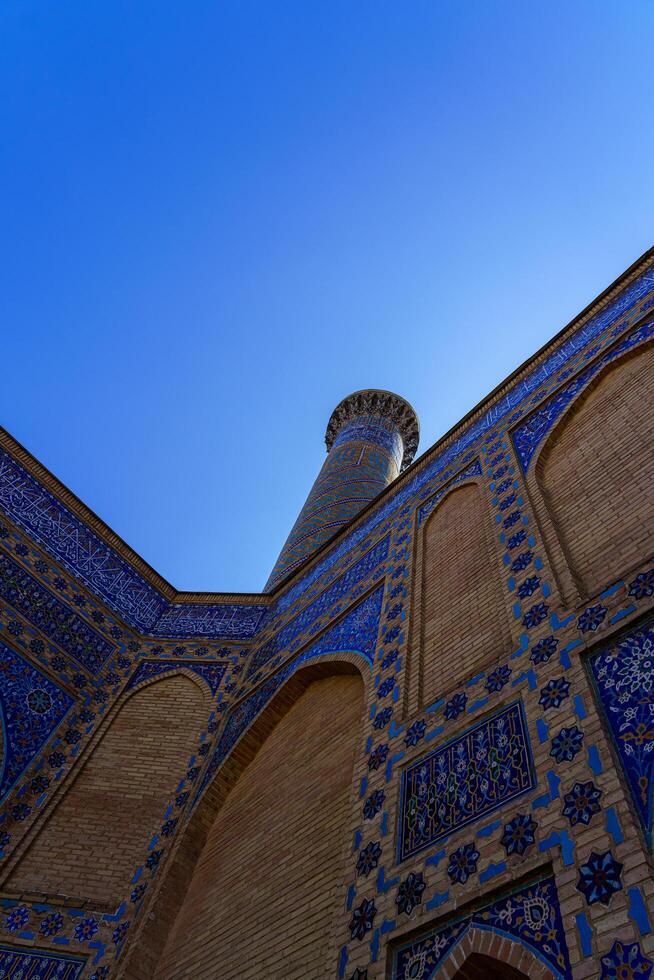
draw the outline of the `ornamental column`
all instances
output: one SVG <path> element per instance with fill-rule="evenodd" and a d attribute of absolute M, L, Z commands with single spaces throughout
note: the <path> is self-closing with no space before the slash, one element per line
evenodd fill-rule
<path fill-rule="evenodd" d="M 330 417 L 325 438 L 328 455 L 282 550 L 265 587 L 267 592 L 310 558 L 316 550 L 346 525 L 408 466 L 415 455 L 419 438 L 419 423 L 413 408 L 398 395 L 382 390 L 368 389 L 351 394 L 340 402 Z"/>

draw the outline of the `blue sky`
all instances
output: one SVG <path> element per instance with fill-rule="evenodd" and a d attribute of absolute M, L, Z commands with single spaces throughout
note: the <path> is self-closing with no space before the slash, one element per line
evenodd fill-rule
<path fill-rule="evenodd" d="M 650 2 L 474 2 L 350 0 L 185 2 L 104 0 L 52 3 L 22 1 L 3 4 L 0 13 L 0 118 L 2 390 L 0 422 L 167 579 L 182 589 L 248 591 L 261 589 L 324 457 L 324 430 L 331 410 L 346 393 L 367 386 L 393 389 L 411 401 L 422 420 L 421 452 L 548 339 L 652 244 L 654 149 L 651 53 L 654 7 Z"/>

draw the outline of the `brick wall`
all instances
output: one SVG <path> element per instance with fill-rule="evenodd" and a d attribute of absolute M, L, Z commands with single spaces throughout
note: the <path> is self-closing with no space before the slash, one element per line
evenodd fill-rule
<path fill-rule="evenodd" d="M 43 830 L 10 877 L 6 887 L 13 893 L 40 894 L 74 900 L 79 906 L 90 902 L 113 911 L 125 892 L 144 846 L 160 824 L 163 809 L 185 769 L 206 712 L 204 695 L 198 685 L 183 675 L 175 675 L 149 684 L 129 696 L 86 764 L 52 813 Z"/>
<path fill-rule="evenodd" d="M 259 978 L 263 977 L 316 978 L 327 976 L 334 914 L 342 898 L 343 829 L 351 786 L 353 757 L 362 711 L 362 683 L 357 677 L 347 676 L 314 681 L 269 736 L 228 797 L 214 825 L 199 860 L 186 900 L 156 975 L 163 978 Z"/>
<path fill-rule="evenodd" d="M 654 417 L 654 345 L 625 360 L 612 365 L 564 417 L 551 436 L 539 461 L 538 476 L 544 503 L 538 514 L 547 532 L 548 518 L 561 548 L 554 551 L 560 567 L 567 564 L 581 595 L 587 597 L 599 592 L 654 551 L 654 532 L 648 506 L 653 496 L 654 476 L 654 442 L 652 438 L 652 421 Z"/>
<path fill-rule="evenodd" d="M 488 508 L 477 485 L 470 484 L 450 492 L 428 518 L 424 531 L 421 582 L 422 623 L 421 650 L 423 661 L 423 697 L 426 704 L 455 687 L 491 659 L 499 659 L 506 653 L 510 642 L 505 608 L 502 599 L 496 559 L 492 551 Z"/>

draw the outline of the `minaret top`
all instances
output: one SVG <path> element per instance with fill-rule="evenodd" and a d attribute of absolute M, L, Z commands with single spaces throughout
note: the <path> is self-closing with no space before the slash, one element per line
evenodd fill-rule
<path fill-rule="evenodd" d="M 328 423 L 325 438 L 328 453 L 336 441 L 341 430 L 349 423 L 371 417 L 387 420 L 395 431 L 399 431 L 403 449 L 400 467 L 401 472 L 410 464 L 415 454 L 419 440 L 419 424 L 417 415 L 411 405 L 404 399 L 390 391 L 375 389 L 366 389 L 352 393 L 341 401 L 333 411 Z"/>

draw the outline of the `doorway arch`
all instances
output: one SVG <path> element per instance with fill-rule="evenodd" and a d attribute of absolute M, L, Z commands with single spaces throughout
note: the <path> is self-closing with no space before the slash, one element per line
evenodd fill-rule
<path fill-rule="evenodd" d="M 555 972 L 527 946 L 503 934 L 473 926 L 468 930 L 436 974 L 439 980 L 563 980 L 564 974 Z"/>

